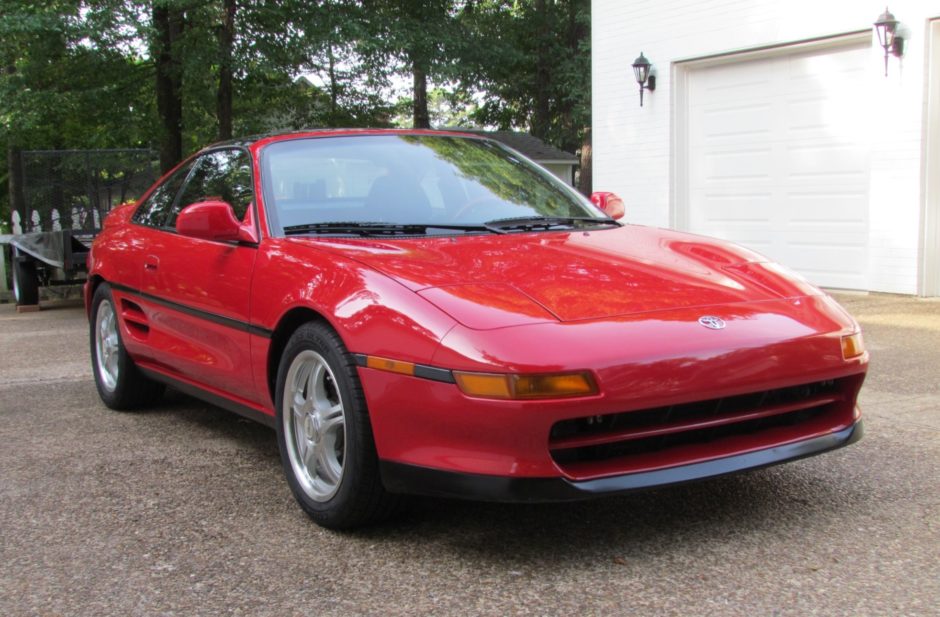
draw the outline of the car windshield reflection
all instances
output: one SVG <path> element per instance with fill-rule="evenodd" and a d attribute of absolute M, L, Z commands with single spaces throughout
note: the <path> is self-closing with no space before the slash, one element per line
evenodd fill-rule
<path fill-rule="evenodd" d="M 494 141 L 470 137 L 423 135 L 372 135 L 298 139 L 274 143 L 265 148 L 262 157 L 265 198 L 273 228 L 283 235 L 336 233 L 359 235 L 395 235 L 524 231 L 579 227 L 586 224 L 615 225 L 580 194 L 548 172 Z M 489 223 L 509 220 L 535 222 L 521 227 Z M 404 226 L 408 229 L 380 228 L 384 225 Z M 553 221 L 550 225 L 538 224 L 544 220 Z"/>

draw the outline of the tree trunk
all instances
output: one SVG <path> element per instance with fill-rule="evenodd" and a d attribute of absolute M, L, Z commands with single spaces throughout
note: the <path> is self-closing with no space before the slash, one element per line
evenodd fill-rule
<path fill-rule="evenodd" d="M 590 196 L 593 190 L 592 165 L 592 144 L 591 127 L 584 127 L 583 140 L 580 153 L 580 172 L 578 186 L 578 190 L 586 196 Z"/>
<path fill-rule="evenodd" d="M 413 59 L 413 124 L 414 128 L 421 128 L 426 129 L 430 128 L 430 121 L 428 109 L 427 94 L 427 70 L 424 62 L 417 59 Z"/>
<path fill-rule="evenodd" d="M 582 43 L 588 42 L 589 31 L 579 19 L 579 12 L 590 6 L 590 0 L 569 0 L 567 7 L 566 39 L 565 52 L 568 56 L 569 67 L 577 69 L 579 73 L 587 72 L 582 83 L 587 83 L 587 88 L 579 88 L 569 81 L 566 89 L 577 88 L 578 92 L 569 92 L 568 96 L 562 96 L 553 102 L 554 108 L 553 116 L 558 123 L 558 129 L 553 136 L 558 147 L 567 152 L 574 152 L 581 148 L 585 139 L 590 149 L 590 136 L 584 134 L 585 126 L 589 129 L 590 121 L 590 53 L 585 54 Z M 580 62 L 586 55 L 588 62 Z M 582 117 L 585 113 L 585 109 L 587 118 Z"/>
<path fill-rule="evenodd" d="M 220 54 L 219 81 L 217 95 L 217 112 L 219 139 L 224 140 L 231 139 L 233 132 L 233 111 L 232 107 L 233 89 L 233 47 L 235 31 L 236 0 L 224 0 L 222 22 L 219 32 L 219 50 Z"/>
<path fill-rule="evenodd" d="M 551 120 L 550 114 L 549 90 L 551 78 L 551 66 L 552 60 L 549 56 L 550 38 L 554 35 L 550 30 L 550 23 L 545 0 L 535 0 L 535 17 L 539 23 L 536 46 L 536 62 L 534 79 L 533 106 L 533 113 L 531 123 L 531 134 L 541 139 L 545 139 L 548 135 Z"/>
<path fill-rule="evenodd" d="M 161 125 L 160 148 L 160 161 L 161 169 L 164 173 L 170 170 L 182 157 L 182 104 L 181 87 L 182 83 L 181 64 L 174 48 L 182 33 L 184 18 L 182 10 L 160 3 L 153 6 L 153 21 L 156 32 L 155 46 L 156 84 L 157 109 Z"/>
<path fill-rule="evenodd" d="M 336 126 L 338 118 L 337 117 L 338 108 L 339 86 L 337 79 L 335 67 L 335 59 L 332 40 L 328 44 L 328 72 L 330 83 L 330 126 Z"/>

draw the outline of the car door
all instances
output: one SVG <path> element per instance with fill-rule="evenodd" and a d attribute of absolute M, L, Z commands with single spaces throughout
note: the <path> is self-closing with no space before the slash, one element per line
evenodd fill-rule
<path fill-rule="evenodd" d="M 213 241 L 176 234 L 175 225 L 176 217 L 186 206 L 209 199 L 221 199 L 232 205 L 236 217 L 244 218 L 253 201 L 251 159 L 247 151 L 237 148 L 222 148 L 202 154 L 196 160 L 173 204 L 162 220 L 154 221 L 144 229 L 145 245 L 142 256 L 141 294 L 149 320 L 150 347 L 156 362 L 178 379 L 234 398 L 256 403 L 261 401 L 252 377 L 248 328 L 250 281 L 257 251 L 255 246 L 243 243 Z"/>
<path fill-rule="evenodd" d="M 157 354 L 153 348 L 150 333 L 149 318 L 144 310 L 140 294 L 144 255 L 154 240 L 150 228 L 159 228 L 169 215 L 182 186 L 192 169 L 192 160 L 180 166 L 160 182 L 137 208 L 132 218 L 134 224 L 122 230 L 117 242 L 108 242 L 108 250 L 114 252 L 108 262 L 113 266 L 108 278 L 115 300 L 121 308 L 119 312 L 125 346 L 135 359 L 146 364 L 156 362 Z"/>

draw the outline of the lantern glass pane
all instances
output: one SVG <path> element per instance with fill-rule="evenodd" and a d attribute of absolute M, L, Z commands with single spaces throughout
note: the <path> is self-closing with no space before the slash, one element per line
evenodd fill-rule
<path fill-rule="evenodd" d="M 896 24 L 889 24 L 884 28 L 884 32 L 883 37 L 882 46 L 890 48 L 893 44 L 894 38 L 895 38 Z"/>
<path fill-rule="evenodd" d="M 636 80 L 640 85 L 644 84 L 646 80 L 649 67 L 646 65 L 633 65 Z"/>

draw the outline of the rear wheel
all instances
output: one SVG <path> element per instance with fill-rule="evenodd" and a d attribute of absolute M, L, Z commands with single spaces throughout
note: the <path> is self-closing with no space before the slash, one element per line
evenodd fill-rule
<path fill-rule="evenodd" d="M 116 311 L 112 294 L 108 285 L 104 283 L 97 288 L 93 297 L 90 325 L 90 342 L 92 366 L 97 389 L 102 400 L 110 409 L 127 410 L 138 408 L 157 401 L 164 391 L 164 386 L 149 379 L 140 372 L 126 351 L 121 338 Z"/>
<path fill-rule="evenodd" d="M 14 248 L 13 253 L 13 289 L 16 305 L 36 305 L 39 301 L 39 283 L 36 263 L 34 259 Z"/>
<path fill-rule="evenodd" d="M 323 324 L 307 323 L 299 328 L 290 338 L 282 356 L 277 379 L 277 434 L 283 468 L 293 494 L 306 513 L 321 526 L 337 529 L 346 529 L 376 522 L 388 516 L 398 500 L 385 491 L 380 479 L 376 452 L 364 398 L 353 359 L 335 332 Z"/>

